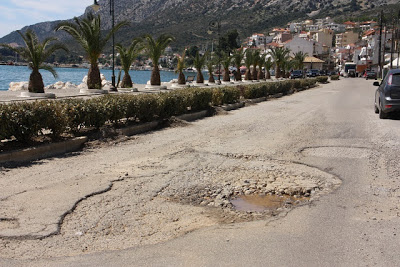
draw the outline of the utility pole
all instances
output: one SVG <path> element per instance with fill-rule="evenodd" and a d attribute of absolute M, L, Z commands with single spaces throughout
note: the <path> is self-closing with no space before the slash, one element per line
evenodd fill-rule
<path fill-rule="evenodd" d="M 393 69 L 393 51 L 394 47 L 395 33 L 395 19 L 393 14 L 392 17 L 392 27 L 393 25 L 392 30 L 391 46 L 390 55 L 390 69 Z"/>
<path fill-rule="evenodd" d="M 380 78 L 382 78 L 382 69 L 381 58 L 381 54 L 382 48 L 381 50 L 382 40 L 382 33 L 383 15 L 383 10 L 381 10 L 380 19 L 379 35 L 378 44 L 378 71 L 379 69 L 378 76 Z"/>
<path fill-rule="evenodd" d="M 400 10 L 398 11 L 397 24 L 397 29 L 396 33 L 397 41 L 396 47 L 397 45 L 397 69 L 399 68 L 400 54 L 400 49 L 399 45 L 400 39 Z"/>
<path fill-rule="evenodd" d="M 112 37 L 112 86 L 111 90 L 114 91 L 118 91 L 115 82 L 115 35 L 113 32 Z M 114 0 L 110 0 L 110 14 L 112 18 L 112 30 L 115 26 L 115 19 L 114 4 Z"/>

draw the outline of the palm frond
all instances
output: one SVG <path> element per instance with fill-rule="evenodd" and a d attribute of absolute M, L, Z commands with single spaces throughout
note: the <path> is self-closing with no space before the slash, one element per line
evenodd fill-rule
<path fill-rule="evenodd" d="M 42 69 L 50 72 L 54 77 L 54 78 L 58 78 L 58 75 L 54 68 L 48 65 L 41 65 L 40 64 L 39 69 Z"/>
<path fill-rule="evenodd" d="M 182 72 L 185 67 L 185 57 L 186 51 L 185 49 L 182 55 L 183 56 L 179 56 L 178 54 L 177 58 L 178 62 L 177 63 L 177 70 L 175 72 L 177 73 Z"/>
<path fill-rule="evenodd" d="M 157 65 L 158 61 L 162 54 L 170 43 L 174 41 L 176 39 L 171 35 L 167 34 L 163 34 L 161 35 L 156 39 L 154 39 L 151 35 L 147 34 L 142 37 L 145 39 L 144 46 L 146 50 L 148 55 L 152 61 L 153 65 Z"/>

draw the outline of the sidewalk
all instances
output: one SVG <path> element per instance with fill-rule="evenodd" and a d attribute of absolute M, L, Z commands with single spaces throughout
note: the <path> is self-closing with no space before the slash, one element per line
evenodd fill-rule
<path fill-rule="evenodd" d="M 76 88 L 77 89 L 53 89 L 45 90 L 46 93 L 53 93 L 56 95 L 56 99 L 71 98 L 79 97 L 82 98 L 87 98 L 95 96 L 99 96 L 99 94 L 80 94 L 80 89 Z M 146 89 L 146 84 L 134 84 L 133 88 L 137 88 L 139 92 L 133 92 L 126 89 L 121 89 L 117 92 L 110 92 L 111 94 L 120 93 L 140 94 L 143 93 L 154 93 L 165 92 L 178 89 L 180 88 L 172 87 L 173 83 L 162 83 L 167 86 L 167 89 Z M 0 103 L 4 103 L 24 101 L 31 100 L 45 99 L 46 98 L 24 97 L 20 97 L 21 91 L 11 91 L 0 91 Z M 221 85 L 213 84 L 215 85 L 203 86 L 206 87 L 231 86 L 236 86 L 242 84 L 248 84 L 264 82 L 273 82 L 278 80 L 273 78 L 271 80 L 254 82 L 250 81 L 236 82 L 231 83 L 233 84 L 226 83 L 222 83 Z M 197 83 L 189 83 L 186 87 L 202 87 L 195 84 Z"/>

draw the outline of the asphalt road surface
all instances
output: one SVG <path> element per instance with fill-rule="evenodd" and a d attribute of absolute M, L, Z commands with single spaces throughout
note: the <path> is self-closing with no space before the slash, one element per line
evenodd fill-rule
<path fill-rule="evenodd" d="M 125 173 L 133 178 L 94 199 L 80 202 L 55 235 L 38 240 L 0 239 L 0 266 L 51 266 L 400 266 L 399 246 L 400 242 L 400 122 L 396 116 L 386 120 L 380 120 L 373 110 L 374 88 L 371 81 L 357 78 L 347 78 L 288 96 L 191 123 L 185 126 L 169 128 L 139 137 L 110 147 L 99 147 L 75 156 L 44 161 L 40 164 L 5 171 L 0 182 L 8 177 L 17 181 L 27 176 L 46 179 L 53 175 L 60 184 L 68 183 L 57 177 L 57 173 L 64 173 L 59 177 L 76 177 L 84 172 L 89 180 L 82 188 L 90 188 L 93 193 Z M 180 192 L 179 179 L 176 183 L 170 182 L 184 173 L 175 170 L 193 164 L 189 172 L 185 172 L 184 186 L 190 186 L 190 177 L 197 177 L 197 165 L 206 162 L 202 169 L 227 170 L 231 163 L 215 155 L 237 155 L 258 158 L 258 162 L 273 162 L 299 170 L 298 176 L 307 176 L 308 168 L 336 177 L 342 181 L 340 186 L 304 205 L 274 217 L 248 221 L 227 221 L 214 219 L 215 214 L 205 212 L 210 208 L 176 203 L 176 207 L 166 206 L 179 216 L 176 220 L 182 221 L 186 214 L 190 214 L 187 224 L 183 223 L 184 233 L 180 232 L 163 221 L 164 216 L 141 219 L 143 223 L 154 226 L 155 231 L 140 227 L 147 235 L 134 235 L 127 225 L 127 233 L 116 234 L 118 225 L 108 228 L 109 239 L 92 219 L 101 213 L 105 221 L 123 220 L 124 215 L 111 213 L 129 204 L 130 199 L 120 199 L 122 194 L 128 195 L 131 190 L 149 191 L 148 202 L 155 202 L 143 217 L 157 211 L 154 206 L 163 207 L 164 202 L 156 197 L 161 191 L 151 192 L 150 188 L 160 188 Z M 138 220 L 136 213 L 143 213 L 139 206 L 132 206 L 132 215 L 126 209 L 124 214 Z M 30 206 L 24 206 L 24 192 L 12 203 L 27 210 Z M 40 228 L 36 233 L 51 233 L 52 228 Z M 35 183 L 31 181 L 26 185 L 28 193 Z M 106 212 L 112 214 L 108 219 L 104 210 L 107 205 L 112 205 Z M 95 225 L 89 229 L 79 233 L 86 225 Z M 88 234 L 91 238 L 80 244 L 79 238 L 85 239 Z M 136 169 L 139 163 L 143 166 L 145 161 L 147 168 Z M 94 186 L 93 178 L 98 179 L 99 184 Z M 13 201 L 14 195 L 10 195 L 8 201 Z M 164 227 L 156 228 L 157 222 Z M 178 231 L 176 235 L 170 234 L 171 231 Z M 134 153 L 141 150 L 140 157 Z M 135 196 L 129 195 L 133 203 Z M 64 208 L 60 204 L 55 210 Z M 18 190 L 11 188 L 16 195 Z"/>

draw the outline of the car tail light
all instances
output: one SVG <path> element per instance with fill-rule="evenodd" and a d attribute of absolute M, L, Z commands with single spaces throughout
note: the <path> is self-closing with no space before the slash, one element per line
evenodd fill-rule
<path fill-rule="evenodd" d="M 388 85 L 392 85 L 392 81 L 393 75 L 391 74 L 388 79 Z"/>
<path fill-rule="evenodd" d="M 391 108 L 393 106 L 391 105 L 385 105 L 385 108 Z"/>

